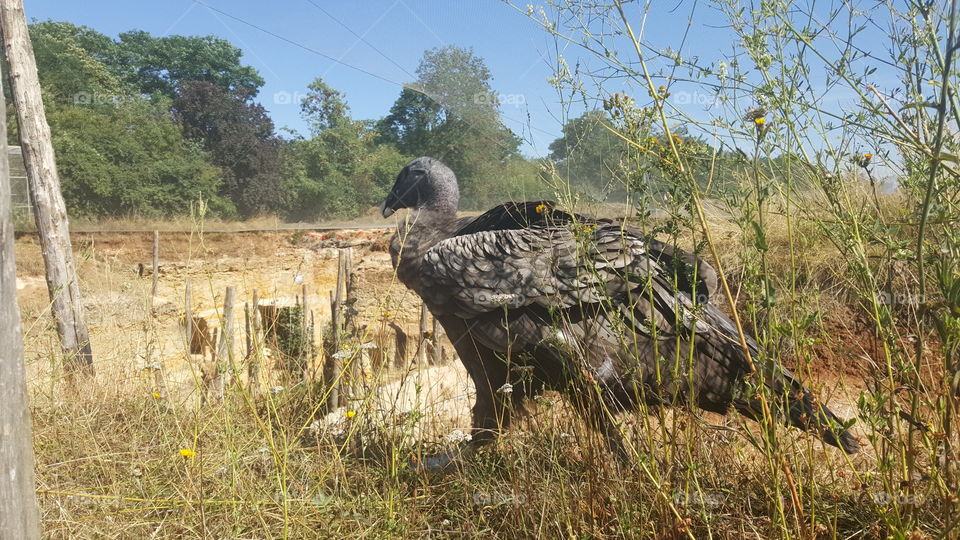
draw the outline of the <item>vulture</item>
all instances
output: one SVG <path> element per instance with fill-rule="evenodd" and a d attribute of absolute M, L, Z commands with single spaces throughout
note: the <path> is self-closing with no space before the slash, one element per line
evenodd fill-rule
<path fill-rule="evenodd" d="M 382 206 L 384 219 L 403 207 L 411 210 L 391 241 L 390 254 L 399 280 L 419 295 L 445 331 L 476 387 L 470 448 L 494 439 L 510 422 L 511 410 L 546 389 L 565 393 L 588 422 L 604 436 L 611 450 L 627 458 L 623 440 L 610 414 L 638 408 L 642 403 L 652 407 L 686 404 L 723 414 L 731 408 L 756 421 L 763 417 L 764 404 L 757 392 L 759 384 L 768 386 L 766 407 L 785 423 L 817 434 L 823 441 L 852 454 L 860 449 L 855 437 L 791 372 L 764 356 L 749 335 L 743 344 L 734 323 L 710 301 L 717 285 L 717 271 L 698 257 L 651 238 L 622 222 L 599 220 L 561 211 L 550 201 L 513 202 L 500 205 L 477 217 L 457 218 L 459 190 L 455 174 L 438 159 L 422 156 L 404 166 Z M 420 465 L 432 470 L 445 468 L 456 460 L 454 452 L 428 457 Z"/>

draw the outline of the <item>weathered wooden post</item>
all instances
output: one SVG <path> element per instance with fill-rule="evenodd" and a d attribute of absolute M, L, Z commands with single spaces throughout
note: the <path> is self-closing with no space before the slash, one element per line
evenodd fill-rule
<path fill-rule="evenodd" d="M 421 367 L 427 365 L 429 356 L 427 351 L 428 345 L 428 324 L 429 312 L 425 303 L 421 303 L 419 326 L 419 334 L 418 359 L 418 363 Z"/>
<path fill-rule="evenodd" d="M 440 326 L 435 316 L 432 320 L 433 356 L 432 361 L 433 365 L 440 365 L 444 363 L 443 358 L 443 349 L 440 343 L 439 332 Z"/>
<path fill-rule="evenodd" d="M 258 394 L 261 386 L 260 381 L 260 354 L 262 345 L 260 329 L 259 297 L 257 289 L 252 290 L 252 298 L 253 310 L 249 320 L 248 333 L 248 383 L 251 394 L 255 396 Z"/>
<path fill-rule="evenodd" d="M 185 349 L 188 355 L 193 353 L 202 352 L 202 345 L 198 345 L 201 351 L 196 350 L 198 346 L 194 344 L 195 339 L 195 330 L 192 312 L 191 284 L 188 281 L 185 285 L 184 301 L 185 303 Z"/>
<path fill-rule="evenodd" d="M 18 120 L 20 140 L 38 234 L 45 264 L 47 284 L 59 336 L 65 354 L 66 368 L 73 371 L 79 369 L 89 374 L 93 372 L 93 360 L 69 234 L 68 219 L 57 172 L 49 125 L 46 120 L 34 55 L 27 28 L 22 0 L 0 0 L 0 28 L 2 32 L 4 49 L 10 72 L 9 80 Z"/>
<path fill-rule="evenodd" d="M 234 336 L 233 325 L 233 312 L 235 301 L 235 290 L 233 286 L 228 286 L 226 289 L 222 314 L 222 324 L 219 345 L 217 349 L 215 366 L 216 372 L 211 386 L 216 399 L 221 400 L 224 398 L 224 381 L 228 364 L 232 366 L 233 354 L 233 340 Z"/>
<path fill-rule="evenodd" d="M 159 233 L 156 229 L 154 232 L 152 259 L 153 268 L 152 283 L 152 297 L 156 297 L 157 295 L 159 270 Z"/>
<path fill-rule="evenodd" d="M 23 350 L 20 315 L 17 301 L 14 250 L 14 234 L 11 211 L 11 189 L 7 151 L 0 153 L 0 341 L 3 345 L 0 349 L 0 537 L 33 540 L 40 537 L 39 516 L 34 483 L 34 457 Z M 0 92 L 0 143 L 6 145 L 5 101 Z"/>

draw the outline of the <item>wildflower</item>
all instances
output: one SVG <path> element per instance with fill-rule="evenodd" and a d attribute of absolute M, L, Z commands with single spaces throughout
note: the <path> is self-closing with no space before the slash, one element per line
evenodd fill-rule
<path fill-rule="evenodd" d="M 755 125 L 759 127 L 764 126 L 765 122 L 765 117 L 761 116 L 759 116 L 753 120 L 755 124 Z"/>
<path fill-rule="evenodd" d="M 322 235 L 320 238 L 322 239 L 320 240 L 325 240 L 327 239 L 326 235 Z"/>
<path fill-rule="evenodd" d="M 539 204 L 539 205 L 535 207 L 535 209 L 536 213 L 541 214 L 545 212 L 548 208 L 545 204 Z"/>
<path fill-rule="evenodd" d="M 152 395 L 155 399 L 161 399 L 162 395 L 158 392 L 154 391 Z"/>
<path fill-rule="evenodd" d="M 345 417 L 349 419 L 351 419 L 356 416 L 356 412 L 351 410 L 349 410 L 345 412 Z"/>
<path fill-rule="evenodd" d="M 179 453 L 182 457 L 187 458 L 191 458 L 195 457 L 196 454 L 194 450 L 187 448 L 180 448 Z"/>
<path fill-rule="evenodd" d="M 496 392 L 498 393 L 505 394 L 509 394 L 513 392 L 513 385 L 509 383 L 506 383 L 500 387 Z"/>
<path fill-rule="evenodd" d="M 854 159 L 855 163 L 862 168 L 869 166 L 872 158 L 873 157 L 871 153 L 866 153 Z"/>
<path fill-rule="evenodd" d="M 456 429 L 450 433 L 445 436 L 445 441 L 452 443 L 457 443 L 464 442 L 472 440 L 472 434 L 466 433 L 459 429 Z"/>
<path fill-rule="evenodd" d="M 277 394 L 283 391 L 285 387 L 281 386 L 276 386 L 271 388 L 271 393 L 276 394 Z"/>

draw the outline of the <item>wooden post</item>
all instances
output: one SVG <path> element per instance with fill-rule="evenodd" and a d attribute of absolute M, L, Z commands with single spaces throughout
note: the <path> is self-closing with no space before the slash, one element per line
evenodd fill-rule
<path fill-rule="evenodd" d="M 443 350 L 440 343 L 439 333 L 440 327 L 436 318 L 437 317 L 433 317 L 432 324 L 433 354 L 432 364 L 439 365 L 443 364 Z"/>
<path fill-rule="evenodd" d="M 222 325 L 220 333 L 220 339 L 217 351 L 216 366 L 216 374 L 212 386 L 213 391 L 215 396 L 218 400 L 222 400 L 224 396 L 224 381 L 228 364 L 232 365 L 233 357 L 233 340 L 234 336 L 233 327 L 233 310 L 235 302 L 235 288 L 229 285 L 226 289 L 222 315 Z"/>
<path fill-rule="evenodd" d="M 32 540 L 40 538 L 39 516 L 34 483 L 34 457 L 23 350 L 20 315 L 17 300 L 14 251 L 14 234 L 11 211 L 11 186 L 8 161 L 5 146 L 7 141 L 4 96 L 0 94 L 0 141 L 5 147 L 0 156 L 0 344 L 0 411 L 0 537 Z"/>
<path fill-rule="evenodd" d="M 38 234 L 45 264 L 47 285 L 51 301 L 51 309 L 65 354 L 66 368 L 71 371 L 93 372 L 93 360 L 69 234 L 68 218 L 57 172 L 49 125 L 46 120 L 34 55 L 27 28 L 22 0 L 1 0 L 0 5 L 0 28 L 2 32 L 4 48 L 10 71 L 9 80 L 18 120 L 20 140 Z"/>
<path fill-rule="evenodd" d="M 157 295 L 159 270 L 159 233 L 156 229 L 154 233 L 152 258 L 153 260 L 152 291 L 152 297 L 156 297 Z"/>
<path fill-rule="evenodd" d="M 307 287 L 304 283 L 302 287 L 301 320 L 302 341 L 306 344 L 305 353 L 307 356 L 301 376 L 305 381 L 313 367 L 315 358 L 313 352 L 313 337 L 312 326 L 310 323 L 310 310 L 307 298 Z"/>
<path fill-rule="evenodd" d="M 429 312 L 425 303 L 421 303 L 421 307 L 419 325 L 419 329 L 418 364 L 421 366 L 426 366 L 428 362 L 427 339 L 428 341 L 428 322 Z"/>
<path fill-rule="evenodd" d="M 408 336 L 396 322 L 391 322 L 390 326 L 395 332 L 395 344 L 394 367 L 397 368 L 406 368 L 406 363 Z"/>
<path fill-rule="evenodd" d="M 194 345 L 195 333 L 192 311 L 191 286 L 188 281 L 185 286 L 184 299 L 185 303 L 185 350 L 188 355 L 192 353 L 195 349 Z M 201 352 L 202 354 L 202 345 L 200 345 Z"/>
<path fill-rule="evenodd" d="M 327 403 L 328 410 L 332 411 L 339 407 L 340 399 L 340 360 L 335 356 L 339 349 L 339 339 L 336 297 L 333 291 L 330 291 L 331 317 L 331 324 L 332 336 L 331 345 L 332 351 L 326 360 L 328 364 L 329 368 L 325 370 L 325 377 L 326 381 L 330 386 Z"/>
<path fill-rule="evenodd" d="M 252 290 L 252 299 L 253 309 L 248 328 L 248 383 L 251 394 L 255 396 L 259 393 L 260 387 L 260 353 L 262 344 L 261 341 L 259 310 L 259 298 L 257 289 Z"/>

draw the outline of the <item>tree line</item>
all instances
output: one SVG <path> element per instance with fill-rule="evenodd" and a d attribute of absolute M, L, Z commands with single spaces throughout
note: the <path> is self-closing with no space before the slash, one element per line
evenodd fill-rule
<path fill-rule="evenodd" d="M 504 125 L 488 67 L 473 51 L 450 46 L 426 51 L 416 72 L 417 80 L 405 86 L 386 115 L 379 119 L 354 119 L 346 95 L 317 78 L 309 86 L 299 106 L 311 133 L 281 135 L 257 95 L 264 82 L 256 69 L 241 63 L 242 50 L 216 36 L 153 36 L 143 31 L 124 32 L 114 39 L 88 27 L 65 22 L 45 21 L 29 25 L 67 206 L 72 216 L 162 218 L 188 214 L 191 204 L 203 199 L 208 215 L 228 219 L 244 219 L 267 214 L 298 221 L 358 216 L 381 202 L 400 168 L 414 156 L 429 155 L 442 159 L 458 173 L 465 207 L 481 208 L 510 199 L 554 196 L 550 174 L 572 183 L 589 196 L 600 200 L 625 194 L 637 169 L 633 146 L 614 133 L 606 110 L 590 111 L 567 122 L 546 159 L 557 167 L 545 167 L 546 160 L 524 157 L 519 150 L 522 141 Z M 16 145 L 18 127 L 10 121 L 8 141 Z M 688 143 L 707 148 L 704 142 L 690 136 Z"/>

